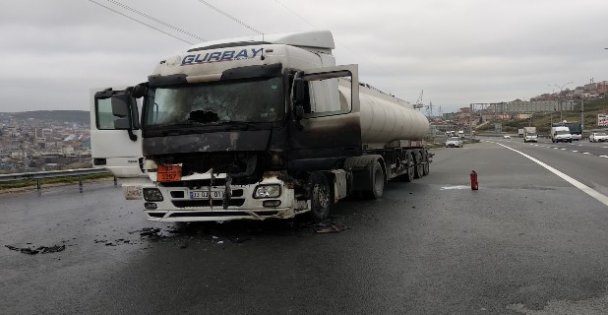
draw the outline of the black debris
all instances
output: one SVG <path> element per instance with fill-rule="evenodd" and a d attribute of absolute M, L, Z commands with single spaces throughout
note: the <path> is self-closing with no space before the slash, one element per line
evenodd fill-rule
<path fill-rule="evenodd" d="M 8 249 L 30 255 L 42 254 L 55 253 L 60 252 L 65 250 L 66 246 L 64 245 L 42 246 L 36 247 L 38 248 L 33 248 L 27 247 L 21 248 L 9 245 L 5 245 Z"/>
<path fill-rule="evenodd" d="M 145 228 L 140 231 L 140 236 L 159 236 L 160 228 Z"/>
<path fill-rule="evenodd" d="M 348 229 L 349 228 L 345 225 L 340 223 L 330 222 L 322 222 L 318 223 L 313 226 L 313 230 L 317 233 L 323 234 L 324 233 L 336 233 L 344 231 Z"/>

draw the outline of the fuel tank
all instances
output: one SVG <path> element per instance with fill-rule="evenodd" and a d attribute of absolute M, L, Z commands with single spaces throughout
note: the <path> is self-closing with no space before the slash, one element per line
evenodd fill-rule
<path fill-rule="evenodd" d="M 378 147 L 397 140 L 421 140 L 429 130 L 429 121 L 421 112 L 413 108 L 413 106 L 405 101 L 363 84 L 359 86 L 360 114 L 360 122 L 363 144 Z M 346 99 L 350 99 L 350 82 L 340 82 L 339 88 L 342 98 Z"/>

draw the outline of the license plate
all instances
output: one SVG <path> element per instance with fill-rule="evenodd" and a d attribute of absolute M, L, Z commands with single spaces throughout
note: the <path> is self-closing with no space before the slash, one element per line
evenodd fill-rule
<path fill-rule="evenodd" d="M 224 195 L 224 191 L 214 191 L 208 192 L 210 191 L 191 191 L 190 194 L 191 199 L 209 199 L 209 195 L 211 194 L 211 198 L 214 199 L 222 199 Z"/>

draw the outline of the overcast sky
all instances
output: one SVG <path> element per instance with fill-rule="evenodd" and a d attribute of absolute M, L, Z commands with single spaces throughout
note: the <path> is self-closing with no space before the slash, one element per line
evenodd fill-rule
<path fill-rule="evenodd" d="M 322 29 L 333 31 L 336 44 L 335 55 L 339 64 L 359 63 L 362 80 L 411 102 L 424 90 L 423 102 L 448 112 L 471 103 L 527 99 L 542 93 L 585 84 L 593 77 L 596 81 L 608 80 L 608 18 L 608 0 L 398 0 L 394 1 L 324 0 L 260 0 L 256 1 L 208 0 L 206 2 L 230 14 L 255 29 L 267 34 Z M 1 0 L 0 8 L 0 111 L 16 111 L 50 109 L 89 109 L 90 89 L 112 86 L 126 86 L 145 81 L 161 57 L 185 50 L 190 45 L 103 8 L 87 0 Z M 196 0 L 93 0 L 188 41 L 199 41 L 116 5 L 123 4 L 207 40 L 256 35 L 256 33 Z"/>

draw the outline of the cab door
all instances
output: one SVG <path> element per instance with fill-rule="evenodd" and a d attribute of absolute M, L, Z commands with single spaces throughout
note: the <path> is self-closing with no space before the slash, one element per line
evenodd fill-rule
<path fill-rule="evenodd" d="M 146 176 L 143 170 L 142 140 L 139 119 L 139 113 L 141 106 L 130 94 L 129 89 L 121 90 L 106 89 L 99 91 L 93 91 L 91 96 L 90 119 L 91 153 L 94 168 L 107 168 L 117 177 L 142 177 Z"/>
<path fill-rule="evenodd" d="M 360 118 L 358 72 L 357 65 L 346 65 L 309 69 L 295 74 L 291 96 L 292 101 L 293 123 L 290 128 L 290 160 L 296 162 L 314 161 L 318 162 L 323 161 L 330 163 L 335 160 L 350 156 L 360 155 L 362 151 Z"/>

